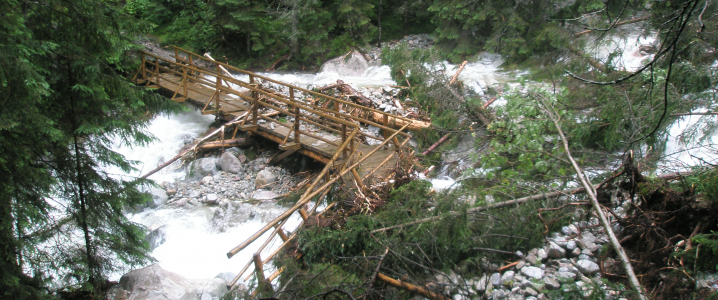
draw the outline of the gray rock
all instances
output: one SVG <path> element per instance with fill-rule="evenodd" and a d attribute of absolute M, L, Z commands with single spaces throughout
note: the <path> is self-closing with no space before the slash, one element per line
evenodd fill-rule
<path fill-rule="evenodd" d="M 519 261 L 519 263 L 517 264 L 515 268 L 518 270 L 519 270 L 525 266 L 526 264 L 526 262 L 524 261 Z"/>
<path fill-rule="evenodd" d="M 561 233 L 568 236 L 571 235 L 571 231 L 569 227 L 567 226 L 563 226 L 561 229 Z"/>
<path fill-rule="evenodd" d="M 263 200 L 270 200 L 279 197 L 279 195 L 272 191 L 262 189 L 258 189 L 251 197 L 252 199 Z"/>
<path fill-rule="evenodd" d="M 575 273 L 567 272 L 562 272 L 560 271 L 556 273 L 556 276 L 560 281 L 565 282 L 572 282 L 575 280 L 576 276 L 576 274 Z"/>
<path fill-rule="evenodd" d="M 552 278 L 548 277 L 544 279 L 544 285 L 546 289 L 551 290 L 556 290 L 560 288 L 561 284 L 556 280 Z"/>
<path fill-rule="evenodd" d="M 549 258 L 550 257 L 555 259 L 559 259 L 565 257 L 565 252 L 567 251 L 560 246 L 550 241 L 547 253 Z"/>
<path fill-rule="evenodd" d="M 581 252 L 582 251 L 578 248 L 574 248 L 571 252 L 571 256 L 575 257 L 578 256 L 582 255 Z"/>
<path fill-rule="evenodd" d="M 218 200 L 218 195 L 214 193 L 210 193 L 205 196 L 205 201 L 208 203 L 212 204 L 216 204 Z"/>
<path fill-rule="evenodd" d="M 213 175 L 218 173 L 219 171 L 216 164 L 217 159 L 213 157 L 205 157 L 207 158 L 202 158 L 192 161 L 188 166 L 188 172 L 186 176 L 187 179 L 199 179 L 204 177 L 208 175 Z"/>
<path fill-rule="evenodd" d="M 532 265 L 536 265 L 541 262 L 540 261 L 537 256 L 533 253 L 529 253 L 526 258 L 526 261 Z"/>
<path fill-rule="evenodd" d="M 359 51 L 354 51 L 349 54 L 332 59 L 324 63 L 321 67 L 321 72 L 333 72 L 338 74 L 342 76 L 351 76 L 356 77 L 361 76 L 364 72 L 369 67 L 369 63 L 366 59 Z"/>
<path fill-rule="evenodd" d="M 218 163 L 221 169 L 226 172 L 230 173 L 237 174 L 241 172 L 243 168 L 242 164 L 238 158 L 231 152 L 225 151 L 220 158 Z"/>
<path fill-rule="evenodd" d="M 595 263 L 593 261 L 587 260 L 579 260 L 576 264 L 576 266 L 580 272 L 586 275 L 590 275 L 598 272 L 599 270 L 599 266 Z"/>
<path fill-rule="evenodd" d="M 486 275 L 483 275 L 476 284 L 475 287 L 477 291 L 485 291 L 487 288 L 488 279 Z"/>
<path fill-rule="evenodd" d="M 507 294 L 506 292 L 500 289 L 497 289 L 492 292 L 492 298 L 495 299 L 502 299 L 506 298 Z"/>
<path fill-rule="evenodd" d="M 552 241 L 556 244 L 563 248 L 565 248 L 566 247 L 568 242 L 565 237 L 559 236 L 560 237 L 553 238 Z"/>
<path fill-rule="evenodd" d="M 596 241 L 596 239 L 594 235 L 590 232 L 586 231 L 587 232 L 583 232 L 582 237 L 582 241 L 585 243 L 595 243 Z"/>
<path fill-rule="evenodd" d="M 513 281 L 515 273 L 514 271 L 506 271 L 501 277 L 500 281 L 500 285 L 506 285 L 508 281 L 509 282 Z"/>
<path fill-rule="evenodd" d="M 531 287 L 532 286 L 532 282 L 526 279 L 523 279 L 520 283 L 519 287 L 524 288 Z"/>
<path fill-rule="evenodd" d="M 578 247 L 575 241 L 572 240 L 567 242 L 566 247 L 567 250 L 571 251 L 577 248 Z"/>
<path fill-rule="evenodd" d="M 539 249 L 538 252 L 537 256 L 540 261 L 543 261 L 547 259 L 548 257 L 547 252 L 542 248 L 543 249 Z"/>
<path fill-rule="evenodd" d="M 531 296 L 535 297 L 538 296 L 539 293 L 535 290 L 529 287 L 529 288 L 524 289 L 523 294 L 525 296 Z"/>
<path fill-rule="evenodd" d="M 265 169 L 265 170 L 260 171 L 257 175 L 255 181 L 255 187 L 258 188 L 277 181 L 277 177 L 270 171 Z"/>
<path fill-rule="evenodd" d="M 490 282 L 491 282 L 493 286 L 500 286 L 501 281 L 501 277 L 500 273 L 493 273 L 490 278 Z"/>
<path fill-rule="evenodd" d="M 524 256 L 523 252 L 522 252 L 519 250 L 518 249 L 515 253 L 517 257 L 518 256 L 519 258 L 523 258 Z"/>
<path fill-rule="evenodd" d="M 543 276 L 544 271 L 539 268 L 526 266 L 521 269 L 521 273 L 526 276 L 535 279 L 541 279 Z"/>
<path fill-rule="evenodd" d="M 227 292 L 226 282 L 222 279 L 217 278 L 209 280 L 191 280 L 174 273 L 162 269 L 157 263 L 148 267 L 142 269 L 136 270 L 122 276 L 120 280 L 121 293 L 126 296 L 126 300 L 138 300 L 142 299 L 153 300 L 179 299 L 184 300 L 219 299 L 224 296 Z"/>

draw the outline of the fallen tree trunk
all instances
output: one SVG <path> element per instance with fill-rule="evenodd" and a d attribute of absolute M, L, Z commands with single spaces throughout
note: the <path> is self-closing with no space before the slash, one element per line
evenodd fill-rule
<path fill-rule="evenodd" d="M 212 150 L 220 148 L 224 148 L 242 146 L 246 146 L 251 145 L 254 141 L 249 138 L 236 138 L 232 139 L 221 141 L 208 142 L 204 144 L 197 147 L 197 151 L 205 151 Z"/>
<path fill-rule="evenodd" d="M 412 130 L 416 130 L 428 128 L 432 125 L 430 122 L 415 120 L 408 121 L 391 116 L 388 117 L 388 122 L 387 126 L 403 127 L 404 125 L 409 124 L 407 129 Z M 376 112 L 372 112 L 369 116 L 371 120 L 377 123 L 382 124 L 384 121 L 384 115 Z"/>
<path fill-rule="evenodd" d="M 435 149 L 446 141 L 447 141 L 451 134 L 451 132 L 450 132 L 446 134 L 435 143 L 422 153 L 422 155 L 426 156 L 427 155 L 432 151 L 435 150 Z"/>
<path fill-rule="evenodd" d="M 558 121 L 554 108 L 547 104 L 548 108 L 544 108 L 545 112 L 553 122 L 560 136 L 564 150 L 574 169 L 579 180 L 584 187 L 586 192 L 591 200 L 592 206 L 614 249 L 622 263 L 629 281 L 634 290 L 638 295 L 638 299 L 646 300 L 645 294 L 643 289 L 635 274 L 630 261 L 627 255 L 616 236 L 598 201 L 595 187 L 590 184 L 587 177 L 571 155 L 567 140 Z"/>

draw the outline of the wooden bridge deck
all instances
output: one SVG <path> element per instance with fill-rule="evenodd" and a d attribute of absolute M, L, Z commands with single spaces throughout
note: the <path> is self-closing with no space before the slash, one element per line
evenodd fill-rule
<path fill-rule="evenodd" d="M 275 256 L 279 249 L 262 260 L 259 255 L 272 239 L 279 236 L 284 243 L 279 248 L 286 246 L 295 235 L 287 236 L 282 227 L 292 213 L 299 212 L 304 221 L 314 213 L 306 211 L 304 206 L 317 197 L 322 201 L 332 185 L 343 179 L 353 180 L 357 189 L 366 191 L 367 185 L 385 180 L 396 164 L 410 153 L 405 146 L 411 137 L 405 130 L 414 121 L 298 87 L 229 66 L 176 47 L 174 59 L 167 59 L 141 51 L 142 62 L 134 79 L 136 84 L 158 89 L 170 99 L 180 102 L 188 102 L 201 109 L 203 114 L 211 114 L 228 121 L 227 125 L 236 126 L 234 134 L 242 130 L 278 143 L 283 152 L 276 155 L 277 161 L 296 151 L 325 164 L 325 168 L 318 174 L 294 206 L 267 224 L 250 238 L 228 252 L 230 258 L 268 231 L 273 230 L 268 239 L 230 285 L 234 285 L 253 263 L 255 267 L 254 274 L 261 283 L 265 279 L 262 266 Z M 248 83 L 236 78 L 228 70 L 250 76 Z M 378 136 L 365 129 L 366 124 L 376 127 L 382 131 Z M 214 68 L 197 66 L 199 61 Z M 279 86 L 281 90 L 270 89 L 265 86 Z M 267 280 L 279 275 L 276 271 Z M 368 140 L 378 141 L 370 144 Z"/>
<path fill-rule="evenodd" d="M 136 82 L 158 88 L 162 94 L 178 99 L 182 102 L 186 101 L 199 108 L 207 107 L 216 90 L 201 84 L 189 85 L 186 94 L 182 94 L 182 77 L 171 73 L 160 73 L 158 81 L 156 76 L 138 80 Z M 385 176 L 399 160 L 395 154 L 385 164 L 381 163 L 390 155 L 395 152 L 396 146 L 391 144 L 378 150 L 356 168 L 362 178 L 377 167 L 381 168 L 374 173 L 379 176 Z M 323 163 L 328 163 L 336 152 L 338 146 L 330 144 L 310 136 L 302 136 L 300 140 L 301 148 L 299 152 L 304 154 Z M 220 94 L 221 107 L 219 113 L 213 113 L 226 121 L 233 119 L 250 111 L 252 105 L 243 99 L 225 94 Z M 265 138 L 281 144 L 291 135 L 294 122 L 286 121 L 279 125 L 265 120 L 265 122 L 258 122 L 258 129 L 255 133 Z M 368 153 L 375 147 L 362 143 L 357 143 L 357 152 L 362 153 Z M 342 140 L 337 135 L 336 140 Z M 173 94 L 180 89 L 176 95 Z"/>

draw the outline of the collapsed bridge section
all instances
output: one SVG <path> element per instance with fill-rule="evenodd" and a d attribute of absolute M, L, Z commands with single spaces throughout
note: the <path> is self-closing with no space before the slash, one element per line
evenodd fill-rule
<path fill-rule="evenodd" d="M 288 236 L 282 227 L 293 214 L 298 213 L 304 221 L 316 214 L 316 209 L 335 183 L 353 182 L 353 187 L 361 193 L 369 191 L 369 187 L 388 180 L 395 166 L 410 159 L 412 152 L 406 145 L 411 137 L 408 131 L 415 121 L 355 103 L 278 81 L 213 60 L 209 55 L 202 56 L 174 46 L 174 56 L 167 58 L 140 50 L 141 64 L 132 80 L 137 84 L 157 89 L 169 98 L 178 102 L 188 102 L 201 109 L 203 114 L 212 114 L 228 122 L 219 130 L 215 132 L 220 134 L 219 146 L 230 145 L 240 130 L 277 143 L 282 151 L 272 159 L 276 162 L 296 152 L 322 162 L 325 166 L 294 205 L 241 244 L 229 251 L 227 255 L 231 258 L 268 231 L 272 231 L 269 237 L 230 285 L 234 285 L 253 263 L 255 268 L 254 274 L 260 283 L 270 281 L 280 274 L 281 269 L 265 279 L 262 267 L 293 239 L 296 233 Z M 273 253 L 262 259 L 259 254 L 277 235 L 284 243 Z M 314 199 L 318 199 L 311 210 L 307 210 L 307 205 Z M 379 134 L 367 130 L 368 125 L 379 129 Z M 225 129 L 233 132 L 230 138 L 224 139 Z"/>

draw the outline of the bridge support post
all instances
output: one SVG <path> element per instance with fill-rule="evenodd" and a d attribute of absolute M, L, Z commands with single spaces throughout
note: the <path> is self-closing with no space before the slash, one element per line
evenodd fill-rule
<path fill-rule="evenodd" d="M 300 109 L 298 105 L 296 105 L 295 108 L 295 120 L 294 129 L 295 141 L 298 145 L 300 142 Z"/>

